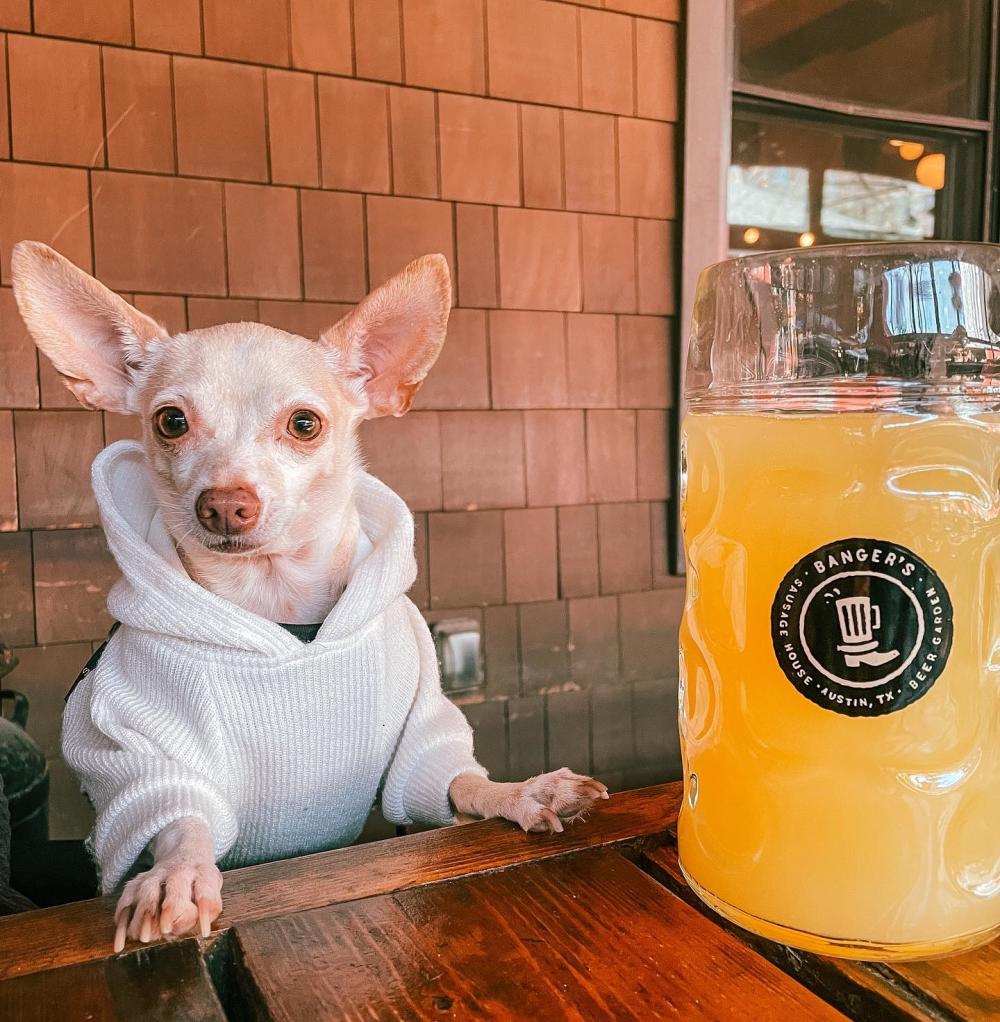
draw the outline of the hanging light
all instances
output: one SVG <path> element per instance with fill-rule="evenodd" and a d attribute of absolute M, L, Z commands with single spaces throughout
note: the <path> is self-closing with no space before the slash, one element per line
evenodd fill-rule
<path fill-rule="evenodd" d="M 799 237 L 798 242 L 800 247 L 810 247 L 815 243 L 816 239 L 815 234 L 811 231 L 804 231 Z"/>
<path fill-rule="evenodd" d="M 743 241 L 749 245 L 754 245 L 760 240 L 760 230 L 756 227 L 748 227 L 743 233 Z"/>
<path fill-rule="evenodd" d="M 908 161 L 913 161 L 918 159 L 925 153 L 925 146 L 917 142 L 904 142 L 898 146 L 898 151 L 901 158 Z"/>
<path fill-rule="evenodd" d="M 945 186 L 946 176 L 946 156 L 942 153 L 932 153 L 925 156 L 920 160 L 915 169 L 915 176 L 918 183 L 935 190 L 940 190 Z"/>

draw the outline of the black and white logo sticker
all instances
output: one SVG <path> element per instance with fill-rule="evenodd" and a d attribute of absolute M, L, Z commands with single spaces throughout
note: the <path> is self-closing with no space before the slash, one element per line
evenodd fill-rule
<path fill-rule="evenodd" d="M 850 716 L 879 716 L 900 710 L 922 697 L 942 674 L 951 648 L 953 611 L 949 594 L 937 573 L 911 550 L 894 542 L 854 537 L 826 544 L 803 557 L 784 577 L 771 607 L 771 630 L 774 652 L 784 673 L 799 692 L 819 706 Z"/>

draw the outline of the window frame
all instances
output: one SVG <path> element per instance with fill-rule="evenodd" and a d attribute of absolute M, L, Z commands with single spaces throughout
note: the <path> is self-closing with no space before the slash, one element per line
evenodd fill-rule
<path fill-rule="evenodd" d="M 955 231 L 961 223 L 981 225 L 979 237 L 973 232 L 963 241 L 989 240 L 984 235 L 990 213 L 990 191 L 988 179 L 990 163 L 991 134 L 982 128 L 977 131 L 952 125 L 911 122 L 903 127 L 914 127 L 914 135 L 956 143 L 967 137 L 979 143 L 977 155 L 981 155 L 980 159 L 968 159 L 955 188 L 946 191 L 948 201 L 942 216 Z M 860 134 L 890 136 L 899 129 L 901 123 L 872 115 L 867 110 L 850 115 L 818 108 L 747 95 L 734 90 L 731 102 L 730 122 L 739 113 L 778 118 L 791 122 L 798 120 L 833 129 L 854 129 Z M 979 201 L 973 201 L 981 179 L 985 181 Z"/>
<path fill-rule="evenodd" d="M 703 268 L 728 257 L 729 235 L 726 207 L 727 177 L 731 153 L 733 97 L 774 102 L 796 108 L 868 120 L 882 120 L 920 128 L 933 127 L 982 133 L 984 140 L 985 185 L 983 189 L 981 215 L 981 240 L 1000 242 L 1000 112 L 998 108 L 1000 0 L 990 0 L 986 120 L 919 114 L 866 104 L 841 102 L 739 82 L 735 74 L 735 0 L 687 0 L 685 16 L 684 144 L 683 148 L 680 329 L 678 417 L 685 413 L 684 388 L 689 328 L 698 276 Z M 678 516 L 675 549 L 676 571 L 684 573 L 683 546 Z"/>
<path fill-rule="evenodd" d="M 684 226 L 682 244 L 682 313 L 689 322 L 697 275 L 701 268 L 726 257 L 728 250 L 725 203 L 726 175 L 730 156 L 733 97 L 771 101 L 803 111 L 820 111 L 861 119 L 891 121 L 897 124 L 960 130 L 984 136 L 986 186 L 983 190 L 982 241 L 1000 241 L 1000 124 L 998 120 L 998 37 L 1000 33 L 1000 0 L 990 0 L 990 40 L 988 56 L 987 119 L 917 114 L 874 105 L 820 99 L 814 96 L 748 84 L 736 78 L 734 62 L 735 0 L 687 0 L 685 132 L 685 168 L 698 167 L 698 174 L 684 173 Z"/>

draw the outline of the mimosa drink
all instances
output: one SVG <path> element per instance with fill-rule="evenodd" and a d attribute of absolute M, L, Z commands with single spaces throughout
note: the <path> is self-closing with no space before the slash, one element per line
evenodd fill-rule
<path fill-rule="evenodd" d="M 689 415 L 683 427 L 688 469 L 683 508 L 690 589 L 682 629 L 683 691 L 681 717 L 688 791 L 679 826 L 680 854 L 686 875 L 721 911 L 775 939 L 866 957 L 941 953 L 986 939 L 1000 922 L 1000 423 L 995 416 L 971 417 L 866 413 Z"/>
<path fill-rule="evenodd" d="M 686 788 L 677 830 L 681 868 L 702 899 L 741 925 L 780 942 L 823 953 L 874 960 L 932 957 L 981 944 L 1000 934 L 1000 246 L 937 242 L 916 245 L 862 244 L 758 254 L 717 264 L 702 273 L 695 298 L 684 388 L 686 407 L 681 426 L 680 504 L 686 557 L 687 595 L 680 640 L 680 726 Z"/>

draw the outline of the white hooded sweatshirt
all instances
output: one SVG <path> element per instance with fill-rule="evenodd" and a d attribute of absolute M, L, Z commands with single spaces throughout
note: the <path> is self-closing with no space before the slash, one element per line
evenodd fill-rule
<path fill-rule="evenodd" d="M 229 868 L 342 846 L 355 841 L 376 799 L 390 823 L 454 823 L 448 792 L 452 779 L 464 771 L 487 775 L 473 757 L 471 728 L 441 691 L 434 647 L 424 620 L 405 595 L 415 576 L 412 516 L 399 496 L 371 476 L 361 475 L 356 493 L 367 552 L 356 564 L 345 591 L 311 643 L 304 643 L 284 628 L 210 593 L 186 575 L 161 522 L 140 444 L 123 440 L 104 450 L 94 462 L 92 480 L 109 546 L 123 574 L 108 596 L 108 610 L 120 624 L 94 668 L 82 678 L 68 700 L 63 723 L 62 752 L 98 811 L 92 843 L 105 893 L 115 888 L 157 832 L 180 817 L 199 817 L 210 826 L 220 867 Z"/>

